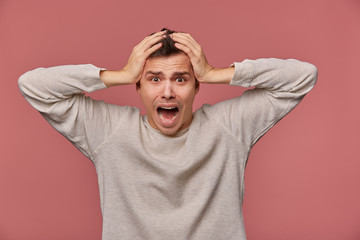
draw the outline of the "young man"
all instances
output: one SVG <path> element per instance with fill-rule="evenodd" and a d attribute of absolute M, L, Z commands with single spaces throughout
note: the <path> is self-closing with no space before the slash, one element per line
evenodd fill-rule
<path fill-rule="evenodd" d="M 42 114 L 49 123 L 69 140 L 94 163 L 98 175 L 103 223 L 103 239 L 190 240 L 235 240 L 246 239 L 242 213 L 245 165 L 251 149 L 258 139 L 296 106 L 316 82 L 317 70 L 313 65 L 292 59 L 285 60 L 271 59 L 245 60 L 230 67 L 221 69 L 210 66 L 200 46 L 189 34 L 172 32 L 166 30 L 147 37 L 134 48 L 126 66 L 119 71 L 109 71 L 90 65 L 62 66 L 36 69 L 21 76 L 19 80 L 20 90 L 29 103 Z M 85 97 L 82 91 L 89 92 L 121 84 L 135 84 L 148 114 L 142 117 L 139 110 L 133 107 L 112 105 Z M 254 88 L 245 92 L 242 96 L 212 105 L 204 105 L 193 114 L 192 105 L 200 83 L 228 84 Z"/>

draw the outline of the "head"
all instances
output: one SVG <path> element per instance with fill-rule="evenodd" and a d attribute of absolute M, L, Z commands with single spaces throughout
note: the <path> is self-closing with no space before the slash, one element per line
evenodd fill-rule
<path fill-rule="evenodd" d="M 175 47 L 175 43 L 169 35 L 177 31 L 170 30 L 166 28 L 161 29 L 161 31 L 166 31 L 165 36 L 167 36 L 160 41 L 155 44 L 162 42 L 162 47 L 152 53 L 148 58 L 149 59 L 157 57 L 165 57 L 176 54 L 183 53 L 182 51 Z M 199 86 L 199 84 L 198 80 L 195 79 L 195 87 L 198 88 Z M 141 80 L 136 83 L 136 87 L 139 88 L 141 84 Z M 153 33 L 149 35 L 153 35 L 155 33 Z"/>
<path fill-rule="evenodd" d="M 140 95 L 146 109 L 148 120 L 151 126 L 159 130 L 164 134 L 169 136 L 174 135 L 179 131 L 188 127 L 192 120 L 192 106 L 195 96 L 199 89 L 199 84 L 195 78 L 192 66 L 190 60 L 187 55 L 175 47 L 174 43 L 169 35 L 174 31 L 166 30 L 166 37 L 161 40 L 162 44 L 161 48 L 152 53 L 145 63 L 143 74 L 140 80 L 137 84 L 137 90 Z"/>

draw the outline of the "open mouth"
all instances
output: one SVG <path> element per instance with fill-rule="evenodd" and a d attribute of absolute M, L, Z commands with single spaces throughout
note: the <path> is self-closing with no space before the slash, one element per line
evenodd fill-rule
<path fill-rule="evenodd" d="M 175 119 L 179 111 L 178 107 L 158 107 L 157 110 L 158 113 L 161 119 L 161 120 L 166 121 L 171 121 Z"/>

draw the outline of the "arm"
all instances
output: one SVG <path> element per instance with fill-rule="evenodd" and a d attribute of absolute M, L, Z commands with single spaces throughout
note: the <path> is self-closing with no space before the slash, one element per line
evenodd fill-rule
<path fill-rule="evenodd" d="M 210 65 L 207 60 L 202 48 L 189 34 L 185 33 L 172 33 L 171 36 L 175 42 L 175 46 L 182 51 L 187 54 L 192 64 L 194 71 L 195 76 L 198 81 L 202 83 L 219 84 L 229 84 L 234 74 L 234 67 L 222 68 L 215 68 Z"/>
<path fill-rule="evenodd" d="M 147 37 L 136 46 L 134 47 L 132 52 L 126 65 L 123 69 L 115 71 L 100 71 L 100 77 L 107 87 L 115 86 L 118 85 L 131 84 L 135 83 L 139 81 L 141 77 L 145 63 L 148 57 L 155 51 L 161 47 L 161 43 L 162 42 L 158 43 L 164 35 L 165 31 L 161 31 Z"/>
<path fill-rule="evenodd" d="M 312 89 L 316 82 L 317 76 L 317 68 L 311 64 L 293 59 L 284 60 L 271 58 L 269 59 L 245 60 L 240 63 L 235 63 L 235 72 L 231 81 L 231 85 L 246 87 L 255 87 L 244 92 L 242 96 L 219 103 L 213 106 L 212 112 L 217 119 L 237 137 L 241 142 L 250 147 L 254 145 L 267 131 L 297 106 L 306 94 Z M 220 113 L 223 111 L 229 112 L 228 117 Z"/>
<path fill-rule="evenodd" d="M 245 87 L 255 87 L 254 89 L 248 90 L 240 97 L 222 102 L 215 105 L 210 108 L 206 108 L 211 117 L 215 118 L 219 124 L 223 125 L 231 134 L 243 144 L 249 147 L 253 145 L 274 125 L 294 108 L 313 87 L 317 78 L 317 68 L 311 64 L 293 59 L 284 60 L 276 59 L 268 59 L 246 60 L 240 63 L 235 63 L 232 67 L 220 69 L 209 65 L 203 52 L 200 45 L 188 34 L 180 33 L 173 33 L 173 39 L 177 42 L 176 46 L 185 52 L 189 57 L 192 63 L 196 77 L 201 83 L 219 83 L 228 84 Z"/>
<path fill-rule="evenodd" d="M 93 100 L 83 94 L 83 91 L 90 92 L 112 86 L 123 84 L 128 84 L 137 82 L 137 77 L 141 75 L 142 67 L 146 59 L 146 53 L 150 54 L 160 46 L 153 43 L 162 38 L 162 33 L 157 33 L 143 40 L 139 45 L 135 47 L 127 65 L 122 70 L 116 71 L 107 71 L 91 65 L 74 65 L 60 66 L 48 68 L 40 68 L 27 72 L 20 77 L 18 81 L 19 87 L 22 94 L 31 105 L 42 114 L 45 119 L 59 132 L 75 145 L 84 155 L 91 159 L 94 152 L 114 129 L 117 127 L 126 114 L 134 110 L 129 107 L 121 107 L 100 101 Z"/>
<path fill-rule="evenodd" d="M 116 106 L 93 100 L 82 93 L 83 91 L 90 92 L 101 89 L 106 87 L 99 77 L 100 68 L 94 66 L 90 65 L 71 65 L 46 68 L 38 68 L 23 74 L 18 81 L 19 87 L 22 94 L 32 107 L 39 111 L 49 124 L 76 146 L 84 155 L 91 159 L 92 153 L 96 148 L 106 137 L 114 126 L 113 118 L 108 118 L 109 112 L 119 112 Z"/>

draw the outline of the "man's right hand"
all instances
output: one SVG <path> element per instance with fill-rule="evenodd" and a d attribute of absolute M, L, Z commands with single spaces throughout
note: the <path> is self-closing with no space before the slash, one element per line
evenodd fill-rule
<path fill-rule="evenodd" d="M 160 41 L 164 35 L 165 31 L 161 31 L 147 37 L 134 47 L 132 52 L 126 65 L 123 69 L 115 71 L 102 70 L 100 73 L 100 78 L 108 88 L 109 87 L 117 85 L 132 84 L 137 82 L 140 80 L 147 58 L 155 51 L 161 47 L 161 43 L 155 44 Z"/>

